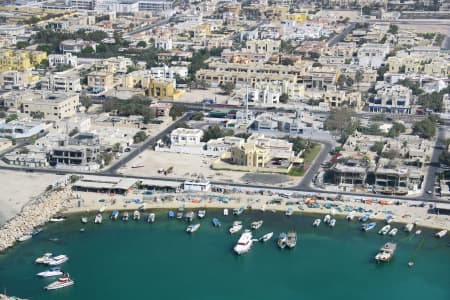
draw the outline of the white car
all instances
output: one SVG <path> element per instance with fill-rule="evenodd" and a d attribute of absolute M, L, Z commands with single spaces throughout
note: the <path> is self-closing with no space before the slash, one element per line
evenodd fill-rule
<path fill-rule="evenodd" d="M 428 189 L 427 194 L 431 194 L 430 195 L 433 193 L 431 192 L 433 191 L 429 190 Z"/>

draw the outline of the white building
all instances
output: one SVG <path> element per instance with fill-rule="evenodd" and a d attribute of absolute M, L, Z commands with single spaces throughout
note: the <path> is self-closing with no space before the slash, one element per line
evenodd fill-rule
<path fill-rule="evenodd" d="M 70 53 L 62 54 L 52 54 L 48 56 L 48 59 L 49 67 L 53 68 L 58 66 L 59 65 L 69 65 L 72 67 L 77 67 L 78 63 L 78 59 L 77 57 L 72 55 L 72 53 L 68 52 Z"/>
<path fill-rule="evenodd" d="M 46 77 L 42 81 L 42 89 L 59 92 L 81 92 L 82 89 L 80 81 L 80 78 L 78 74 L 62 72 L 57 73 L 53 73 Z"/>
<path fill-rule="evenodd" d="M 210 182 L 205 180 L 203 181 L 197 180 L 199 181 L 185 181 L 183 185 L 184 190 L 187 191 L 194 191 L 199 192 L 197 191 L 202 191 L 206 192 L 210 190 L 211 186 Z"/>
<path fill-rule="evenodd" d="M 179 66 L 172 66 L 170 67 L 165 65 L 162 67 L 152 67 L 150 70 L 152 76 L 156 78 L 164 78 L 173 79 L 177 77 L 177 76 L 181 78 L 186 78 L 188 75 L 188 69 L 187 67 Z"/>
<path fill-rule="evenodd" d="M 381 44 L 374 44 L 368 43 L 361 46 L 358 52 L 358 58 L 360 66 L 365 66 L 375 68 L 379 68 L 384 62 L 386 56 L 390 50 L 389 45 Z"/>
<path fill-rule="evenodd" d="M 411 114 L 412 93 L 411 89 L 408 88 L 401 85 L 394 85 L 390 86 L 386 86 L 381 89 L 377 91 L 377 94 L 374 99 L 369 101 L 369 111 L 374 112 L 382 112 L 400 114 Z"/>
<path fill-rule="evenodd" d="M 170 138 L 172 147 L 173 146 L 196 146 L 201 145 L 201 140 L 203 136 L 203 131 L 199 129 L 195 129 L 177 128 L 171 132 Z"/>
<path fill-rule="evenodd" d="M 279 92 L 269 90 L 268 88 L 264 89 L 255 89 L 249 90 L 249 92 L 248 97 L 250 102 L 260 103 L 267 104 L 274 104 L 278 103 L 281 95 Z"/>
<path fill-rule="evenodd" d="M 143 11 L 160 12 L 170 10 L 173 8 L 173 1 L 169 0 L 165 1 L 161 0 L 140 0 L 139 3 L 139 11 Z"/>
<path fill-rule="evenodd" d="M 80 39 L 76 40 L 66 40 L 61 42 L 60 45 L 60 50 L 63 54 L 70 53 L 79 53 L 84 49 L 88 47 L 91 47 L 95 52 L 97 43 L 89 41 L 85 41 Z"/>
<path fill-rule="evenodd" d="M 155 48 L 157 48 L 165 50 L 172 50 L 173 46 L 173 42 L 171 38 L 157 38 L 155 41 Z"/>

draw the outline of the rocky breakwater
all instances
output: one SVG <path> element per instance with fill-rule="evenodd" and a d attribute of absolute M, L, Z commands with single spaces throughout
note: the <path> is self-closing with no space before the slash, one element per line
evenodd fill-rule
<path fill-rule="evenodd" d="M 24 206 L 20 213 L 3 225 L 0 230 L 0 252 L 4 251 L 8 248 L 14 245 L 18 238 L 31 234 L 35 228 L 45 223 L 53 216 L 62 210 L 72 206 L 70 200 L 74 198 L 72 193 L 69 187 L 65 187 L 46 192 Z"/>
<path fill-rule="evenodd" d="M 3 294 L 0 294 L 0 300 L 25 300 L 27 299 L 23 299 L 12 296 L 8 296 Z"/>

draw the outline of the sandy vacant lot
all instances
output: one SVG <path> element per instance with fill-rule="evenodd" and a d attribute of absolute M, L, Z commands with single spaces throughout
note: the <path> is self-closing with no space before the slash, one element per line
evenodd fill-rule
<path fill-rule="evenodd" d="M 61 176 L 57 175 L 32 173 L 21 172 L 0 170 L 0 180 L 1 184 L 0 201 L 0 225 L 20 211 L 23 206 L 34 197 L 45 191 L 46 187 Z"/>
<path fill-rule="evenodd" d="M 298 183 L 299 178 L 284 176 L 286 181 L 280 183 L 279 179 L 280 175 L 262 174 L 260 181 L 258 175 L 251 177 L 254 180 L 250 181 L 248 176 L 244 177 L 247 173 L 243 172 L 223 171 L 212 170 L 210 166 L 216 158 L 197 155 L 158 152 L 147 150 L 133 160 L 124 168 L 119 171 L 126 175 L 143 176 L 165 176 L 158 173 L 159 168 L 167 169 L 172 165 L 174 173 L 166 175 L 169 177 L 182 178 L 190 178 L 195 179 L 200 175 L 210 180 L 215 181 L 241 183 L 253 183 L 258 184 L 277 183 L 281 186 L 291 186 Z M 137 168 L 130 168 L 134 165 L 143 165 L 143 167 Z M 278 180 L 268 180 L 269 176 L 273 176 Z"/>

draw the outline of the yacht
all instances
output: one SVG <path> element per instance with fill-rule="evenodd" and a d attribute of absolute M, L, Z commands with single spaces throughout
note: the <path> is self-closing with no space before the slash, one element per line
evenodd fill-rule
<path fill-rule="evenodd" d="M 282 249 L 284 249 L 286 247 L 287 237 L 286 233 L 282 232 L 283 233 L 280 233 L 277 243 L 278 247 Z"/>
<path fill-rule="evenodd" d="M 53 253 L 45 253 L 44 255 L 36 259 L 35 258 L 35 263 L 42 264 L 46 264 L 51 260 L 52 254 Z"/>
<path fill-rule="evenodd" d="M 149 213 L 148 217 L 147 218 L 147 222 L 149 223 L 153 223 L 155 221 L 155 217 L 156 217 L 155 213 Z"/>
<path fill-rule="evenodd" d="M 409 223 L 405 225 L 404 230 L 406 232 L 411 232 L 413 229 L 414 225 L 413 223 Z"/>
<path fill-rule="evenodd" d="M 111 217 L 109 217 L 113 220 L 117 220 L 117 219 L 119 215 L 119 211 L 117 210 L 113 210 L 111 214 Z"/>
<path fill-rule="evenodd" d="M 188 211 L 190 212 L 186 212 L 185 216 L 185 220 L 188 222 L 192 222 L 194 218 L 195 214 L 193 211 Z"/>
<path fill-rule="evenodd" d="M 331 216 L 327 214 L 324 218 L 323 221 L 325 223 L 329 223 L 331 219 Z"/>
<path fill-rule="evenodd" d="M 287 239 L 286 243 L 287 247 L 291 249 L 295 247 L 297 242 L 297 233 L 292 231 L 287 233 Z"/>
<path fill-rule="evenodd" d="M 62 270 L 59 268 L 51 268 L 48 270 L 43 272 L 37 273 L 37 276 L 44 277 L 48 277 L 59 276 L 63 274 Z"/>
<path fill-rule="evenodd" d="M 137 210 L 136 209 L 133 213 L 133 220 L 140 220 L 140 212 Z"/>
<path fill-rule="evenodd" d="M 286 216 L 292 216 L 294 211 L 293 210 L 292 208 L 288 208 L 286 212 L 285 213 Z"/>
<path fill-rule="evenodd" d="M 251 223 L 251 227 L 253 230 L 257 230 L 258 229 L 262 226 L 263 222 L 263 220 L 258 220 L 260 221 L 256 221 Z"/>
<path fill-rule="evenodd" d="M 396 236 L 397 232 L 398 234 L 398 229 L 396 228 L 394 228 L 390 230 L 388 234 L 391 236 Z"/>
<path fill-rule="evenodd" d="M 364 231 L 368 231 L 372 229 L 376 226 L 376 222 L 372 222 L 370 223 L 364 223 L 361 227 L 362 230 Z"/>
<path fill-rule="evenodd" d="M 385 220 L 386 224 L 391 224 L 389 223 L 393 222 L 393 216 L 392 215 L 388 215 Z"/>
<path fill-rule="evenodd" d="M 102 222 L 102 216 L 99 212 L 95 217 L 94 222 L 94 224 L 101 224 Z"/>
<path fill-rule="evenodd" d="M 227 208 L 226 207 L 223 211 L 223 215 L 226 216 L 228 216 L 229 212 Z"/>
<path fill-rule="evenodd" d="M 233 209 L 233 215 L 239 215 L 243 213 L 244 209 L 244 207 L 239 207 L 241 208 L 237 208 Z"/>
<path fill-rule="evenodd" d="M 321 223 L 321 219 L 315 219 L 313 223 L 314 228 L 315 227 L 319 227 L 320 223 Z"/>
<path fill-rule="evenodd" d="M 122 220 L 124 221 L 128 221 L 129 219 L 129 213 L 128 212 L 124 212 L 122 216 Z"/>
<path fill-rule="evenodd" d="M 213 218 L 212 221 L 214 227 L 220 227 L 221 225 L 221 223 L 218 218 Z"/>
<path fill-rule="evenodd" d="M 262 236 L 259 240 L 263 242 L 265 242 L 271 239 L 273 235 L 273 232 L 269 232 L 271 233 L 268 233 Z"/>
<path fill-rule="evenodd" d="M 82 218 L 81 216 L 81 223 L 86 224 L 88 222 L 88 218 L 83 216 Z"/>
<path fill-rule="evenodd" d="M 175 216 L 175 214 L 171 209 L 168 213 L 168 217 L 170 218 L 174 218 Z"/>
<path fill-rule="evenodd" d="M 195 232 L 196 231 L 199 229 L 200 225 L 198 222 L 197 224 L 193 224 L 189 225 L 186 229 L 186 232 L 191 233 Z"/>
<path fill-rule="evenodd" d="M 330 227 L 334 227 L 336 223 L 336 218 L 335 220 L 334 218 L 330 220 L 329 225 Z"/>
<path fill-rule="evenodd" d="M 389 224 L 384 226 L 378 231 L 378 234 L 383 235 L 389 234 L 387 233 L 390 231 L 391 227 Z"/>
<path fill-rule="evenodd" d="M 252 234 L 250 230 L 245 230 L 245 231 L 241 236 L 238 241 L 235 247 L 234 246 L 234 251 L 239 255 L 241 255 L 247 253 L 251 249 L 253 242 L 252 238 Z"/>
<path fill-rule="evenodd" d="M 382 248 L 380 248 L 379 252 L 376 254 L 375 259 L 378 262 L 387 262 L 391 260 L 396 250 L 397 244 L 387 242 L 389 243 L 384 244 Z"/>
<path fill-rule="evenodd" d="M 51 257 L 49 262 L 46 264 L 50 266 L 55 266 L 60 265 L 64 263 L 69 260 L 68 256 L 64 255 L 57 255 L 59 256 Z"/>
<path fill-rule="evenodd" d="M 30 234 L 26 234 L 22 236 L 17 239 L 18 242 L 23 242 L 32 238 L 32 235 Z"/>
<path fill-rule="evenodd" d="M 352 221 L 354 219 L 355 215 L 354 211 L 351 211 L 346 217 L 346 218 L 348 221 Z"/>
<path fill-rule="evenodd" d="M 53 290 L 62 288 L 70 286 L 74 284 L 74 282 L 70 277 L 68 273 L 66 273 L 56 281 L 50 284 L 45 287 L 46 290 Z"/>
<path fill-rule="evenodd" d="M 442 238 L 447 235 L 448 231 L 446 230 L 442 230 L 436 233 L 435 234 L 436 237 L 438 238 Z"/>
<path fill-rule="evenodd" d="M 55 216 L 57 217 L 53 217 L 49 219 L 49 221 L 54 223 L 57 222 L 62 222 L 66 220 L 66 217 L 62 216 Z"/>
<path fill-rule="evenodd" d="M 199 210 L 197 214 L 198 218 L 201 219 L 205 217 L 206 215 L 206 210 Z"/>
<path fill-rule="evenodd" d="M 236 233 L 237 232 L 241 230 L 243 225 L 241 221 L 234 221 L 232 226 L 231 226 L 229 230 L 230 234 Z"/>
<path fill-rule="evenodd" d="M 367 222 L 369 219 L 370 215 L 369 214 L 365 214 L 359 218 L 359 221 L 362 222 Z"/>

